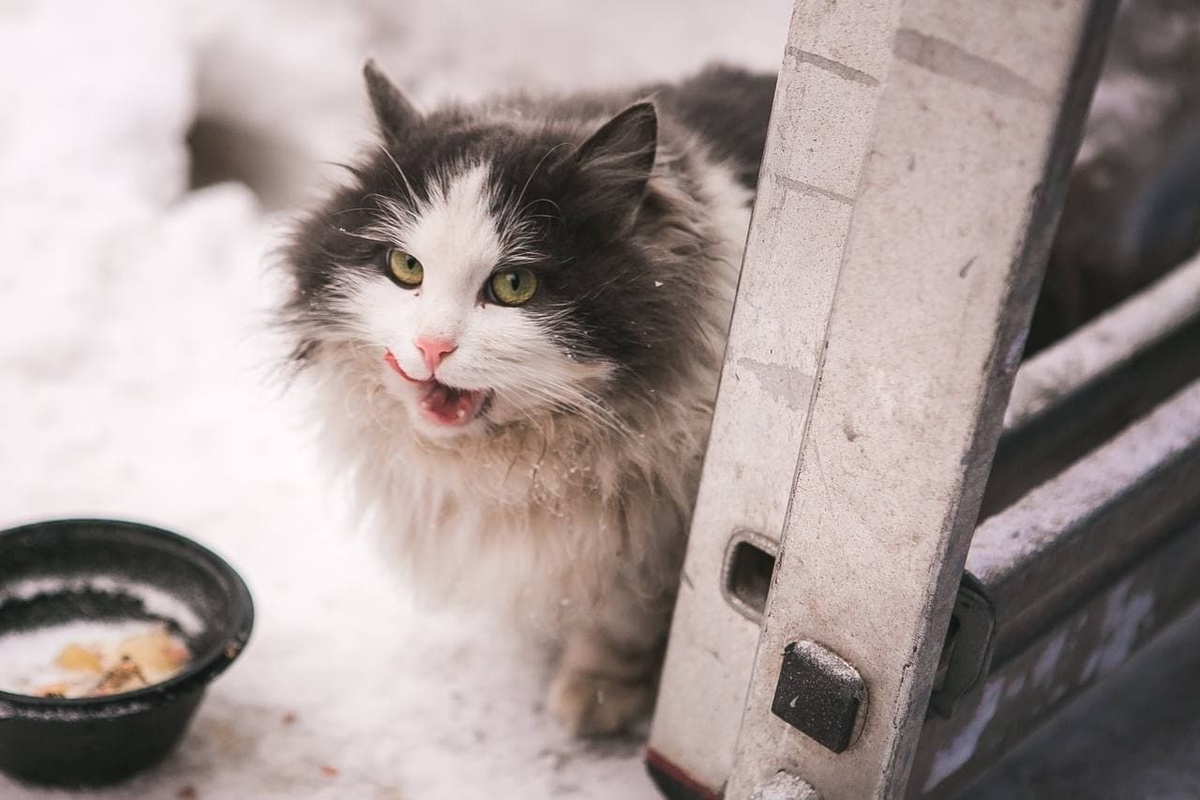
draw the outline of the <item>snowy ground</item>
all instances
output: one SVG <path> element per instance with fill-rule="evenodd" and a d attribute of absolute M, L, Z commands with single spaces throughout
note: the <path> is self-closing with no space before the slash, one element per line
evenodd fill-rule
<path fill-rule="evenodd" d="M 189 786 L 203 800 L 291 798 L 653 798 L 635 741 L 592 747 L 569 741 L 538 707 L 547 669 L 542 657 L 482 624 L 422 613 L 378 566 L 369 545 L 346 530 L 337 496 L 328 493 L 301 417 L 302 397 L 284 393 L 272 372 L 280 354 L 265 322 L 280 285 L 266 267 L 281 222 L 247 187 L 229 182 L 190 192 L 186 134 L 198 117 L 257 149 L 244 165 L 270 208 L 284 208 L 322 176 L 321 162 L 347 158 L 365 132 L 358 67 L 371 52 L 425 104 L 447 96 L 470 98 L 499 87 L 596 85 L 680 75 L 715 57 L 772 69 L 780 58 L 791 0 L 609 1 L 602 4 L 412 0 L 343 2 L 104 2 L 1 0 L 0 5 L 0 325 L 0 526 L 71 514 L 141 519 L 190 534 L 232 560 L 249 582 L 259 608 L 255 635 L 244 657 L 212 689 L 181 749 L 161 767 L 98 798 L 175 798 Z M 4 800 L 60 797 L 0 780 Z"/>

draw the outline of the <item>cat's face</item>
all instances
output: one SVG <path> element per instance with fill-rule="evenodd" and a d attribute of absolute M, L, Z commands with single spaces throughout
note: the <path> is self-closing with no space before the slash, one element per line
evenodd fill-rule
<path fill-rule="evenodd" d="M 567 310 L 554 298 L 543 253 L 533 250 L 529 237 L 497 213 L 494 178 L 489 163 L 468 163 L 443 171 L 416 202 L 390 197 L 374 221 L 358 233 L 377 245 L 374 273 L 355 270 L 343 276 L 344 298 L 336 303 L 337 310 L 375 352 L 380 382 L 405 402 L 415 429 L 433 437 L 477 431 L 492 423 L 503 423 L 552 405 L 586 406 L 612 373 L 613 365 L 599 354 L 575 350 L 563 336 Z"/>
<path fill-rule="evenodd" d="M 633 236 L 655 158 L 656 116 L 649 103 L 633 106 L 602 125 L 531 124 L 475 117 L 456 110 L 422 119 L 387 81 L 368 67 L 368 85 L 384 137 L 383 146 L 366 166 L 355 169 L 356 181 L 302 227 L 289 254 L 299 288 L 290 308 L 308 354 L 337 342 L 338 358 L 356 359 L 356 369 L 373 370 L 380 386 L 405 406 L 413 428 L 429 440 L 482 434 L 500 425 L 556 413 L 578 414 L 608 425 L 605 391 L 622 380 L 646 381 L 651 364 L 647 349 L 671 342 L 681 300 L 663 293 L 649 253 Z"/>

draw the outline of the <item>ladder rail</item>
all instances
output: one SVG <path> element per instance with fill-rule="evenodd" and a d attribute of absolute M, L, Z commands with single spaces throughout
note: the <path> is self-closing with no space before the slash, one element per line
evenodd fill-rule
<path fill-rule="evenodd" d="M 714 421 L 651 740 L 695 784 L 733 800 L 745 800 L 784 770 L 804 780 L 826 799 L 902 796 L 1010 389 L 1116 5 L 1115 0 L 1070 0 L 1054 5 L 1010 0 L 983 5 L 941 0 L 895 0 L 851 5 L 797 0 L 778 89 Z M 738 540 L 780 542 L 756 650 L 753 615 L 727 601 Z"/>

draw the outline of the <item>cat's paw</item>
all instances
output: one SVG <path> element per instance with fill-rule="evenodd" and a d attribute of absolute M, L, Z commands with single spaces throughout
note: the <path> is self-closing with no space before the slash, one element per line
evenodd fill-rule
<path fill-rule="evenodd" d="M 565 669 L 560 671 L 550 688 L 547 704 L 552 715 L 574 735 L 584 737 L 606 736 L 627 732 L 633 724 L 645 716 L 651 709 L 654 697 L 654 686 L 648 681 L 627 680 L 592 672 Z"/>

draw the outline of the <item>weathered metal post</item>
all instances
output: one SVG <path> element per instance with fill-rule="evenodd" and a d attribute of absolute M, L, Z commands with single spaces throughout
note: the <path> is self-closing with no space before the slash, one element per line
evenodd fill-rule
<path fill-rule="evenodd" d="M 1111 0 L 967 2 L 916 0 L 844 4 L 797 0 L 784 62 L 679 603 L 651 740 L 651 761 L 670 766 L 683 787 L 744 800 L 785 771 L 801 778 L 827 800 L 901 796 L 904 790 L 1015 368 L 1116 2 Z M 755 656 L 749 656 L 762 594 L 754 589 L 754 564 L 769 564 L 778 541 L 778 557 Z M 746 704 L 735 746 L 729 732 Z"/>

